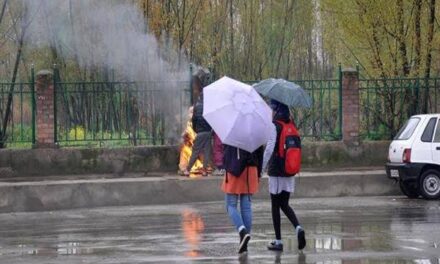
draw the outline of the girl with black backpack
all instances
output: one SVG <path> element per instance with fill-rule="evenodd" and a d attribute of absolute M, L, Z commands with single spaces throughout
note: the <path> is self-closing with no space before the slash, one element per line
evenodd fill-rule
<path fill-rule="evenodd" d="M 240 239 L 239 244 L 238 253 L 242 253 L 247 252 L 247 244 L 251 238 L 252 218 L 252 205 L 251 201 L 252 195 L 259 191 L 259 179 L 261 175 L 263 154 L 264 148 L 262 147 L 251 153 L 228 145 L 224 145 L 224 165 L 226 171 L 222 185 L 222 190 L 225 194 L 225 199 L 227 212 L 231 220 L 239 234 Z M 238 203 L 240 203 L 240 212 L 238 209 Z"/>

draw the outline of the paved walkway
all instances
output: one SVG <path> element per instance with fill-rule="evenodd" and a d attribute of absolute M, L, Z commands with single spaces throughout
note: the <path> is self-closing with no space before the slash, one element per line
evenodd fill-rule
<path fill-rule="evenodd" d="M 265 249 L 265 245 L 273 236 L 269 202 L 265 200 L 255 201 L 253 237 L 249 246 L 250 254 L 240 259 L 236 253 L 238 237 L 229 222 L 222 202 L 198 203 L 178 205 L 131 207 L 118 207 L 33 213 L 12 213 L 0 214 L 0 263 L 24 263 L 29 264 L 46 263 L 100 263 L 104 264 L 117 263 L 416 263 L 439 264 L 440 254 L 440 201 L 410 200 L 400 197 L 347 197 L 345 198 L 321 198 L 293 199 L 292 203 L 298 214 L 306 230 L 308 246 L 301 255 L 298 251 L 296 240 L 291 227 L 285 218 L 281 219 L 286 251 L 282 254 L 276 254 Z"/>

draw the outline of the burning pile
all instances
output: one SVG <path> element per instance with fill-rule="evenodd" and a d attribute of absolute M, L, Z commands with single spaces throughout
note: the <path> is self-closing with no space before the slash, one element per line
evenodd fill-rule
<path fill-rule="evenodd" d="M 193 108 L 191 107 L 190 106 L 189 113 L 189 119 L 186 126 L 185 130 L 182 136 L 183 140 L 180 151 L 180 155 L 179 168 L 180 172 L 184 171 L 188 165 L 190 157 L 191 157 L 193 144 L 196 136 L 196 134 L 192 127 L 192 123 L 191 120 L 193 112 Z M 200 159 L 197 159 L 195 163 L 190 172 L 190 177 L 196 177 L 196 175 L 200 173 L 202 168 L 203 168 L 203 165 Z"/>

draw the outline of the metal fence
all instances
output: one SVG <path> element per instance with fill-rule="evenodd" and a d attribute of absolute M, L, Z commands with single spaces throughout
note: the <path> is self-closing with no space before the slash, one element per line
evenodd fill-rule
<path fill-rule="evenodd" d="M 55 77 L 55 129 L 56 141 L 59 145 L 66 146 L 94 145 L 103 146 L 152 145 L 174 144 L 179 141 L 190 103 L 189 83 L 185 81 L 127 82 L 60 82 Z"/>
<path fill-rule="evenodd" d="M 120 82 L 116 81 L 96 82 L 74 82 L 60 81 L 56 70 L 54 75 L 55 93 L 55 129 L 56 142 L 62 146 L 119 146 L 175 144 L 180 141 L 180 137 L 188 117 L 188 109 L 191 104 L 191 90 L 188 81 L 173 80 L 142 82 Z M 393 79 L 359 79 L 360 102 L 360 132 L 363 139 L 372 140 L 391 139 L 409 116 L 416 114 L 438 112 L 440 108 L 440 78 L 397 78 Z M 307 91 L 312 98 L 313 104 L 311 109 L 291 109 L 294 119 L 303 137 L 315 140 L 339 140 L 342 136 L 342 122 L 341 73 L 338 78 L 329 80 L 292 80 Z M 0 81 L 0 144 L 9 147 L 31 147 L 35 140 L 35 85 L 33 70 L 29 81 L 21 82 Z M 1 137 L 3 129 L 6 128 L 6 137 Z M 8 106 L 10 113 L 6 119 Z"/>
<path fill-rule="evenodd" d="M 338 140 L 342 138 L 342 104 L 341 83 L 337 78 L 336 80 L 306 80 L 294 81 L 308 92 L 312 99 L 312 107 L 309 109 L 294 109 L 292 110 L 295 122 L 301 132 L 303 137 L 307 137 L 319 140 Z"/>
<path fill-rule="evenodd" d="M 188 119 L 188 109 L 190 105 L 192 92 L 187 81 L 123 82 L 114 81 L 90 82 L 72 82 L 60 81 L 58 71 L 54 69 L 55 101 L 55 141 L 62 146 L 107 146 L 154 145 L 173 144 L 178 142 L 185 123 Z M 318 140 L 336 140 L 341 138 L 341 102 L 340 79 L 332 80 L 305 80 L 295 81 L 308 91 L 313 101 L 313 107 L 309 109 L 292 109 L 296 124 L 301 130 L 303 137 L 312 138 Z M 34 76 L 32 71 L 32 79 L 28 82 L 16 83 L 12 94 L 12 114 L 8 122 L 6 142 L 9 147 L 30 147 L 35 141 L 35 111 Z M 3 81 L 0 85 L 0 116 L 4 116 L 11 84 Z"/>
<path fill-rule="evenodd" d="M 179 142 L 183 127 L 188 118 L 187 112 L 190 105 L 191 93 L 188 82 L 176 81 L 150 82 L 61 82 L 55 80 L 55 113 L 55 131 L 57 143 L 62 146 L 78 146 L 87 145 L 110 146 L 143 145 L 156 145 L 171 144 Z M 306 110 L 292 110 L 296 122 L 303 136 L 319 140 L 336 140 L 341 138 L 340 80 L 307 80 L 309 81 L 295 81 L 307 90 L 313 99 L 313 108 Z"/>
<path fill-rule="evenodd" d="M 361 136 L 365 139 L 376 140 L 393 138 L 396 134 L 398 130 L 411 115 L 426 113 L 434 113 L 440 111 L 440 101 L 437 99 L 440 95 L 440 79 L 436 78 L 397 78 L 393 79 L 362 79 L 359 81 L 360 93 L 360 112 Z"/>
<path fill-rule="evenodd" d="M 312 107 L 309 109 L 291 109 L 292 114 L 295 122 L 300 131 L 302 137 L 317 140 L 338 140 L 342 138 L 342 118 L 341 79 L 319 80 L 291 80 L 305 89 L 312 99 Z M 258 81 L 246 81 L 250 84 L 256 83 Z"/>
<path fill-rule="evenodd" d="M 34 72 L 32 69 L 30 81 L 20 82 L 0 81 L 0 145 L 4 147 L 20 148 L 24 147 L 29 149 L 35 141 L 35 107 Z"/>

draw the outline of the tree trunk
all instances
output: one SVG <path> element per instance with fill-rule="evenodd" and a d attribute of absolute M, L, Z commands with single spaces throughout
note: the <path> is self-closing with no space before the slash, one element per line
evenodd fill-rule
<path fill-rule="evenodd" d="M 427 50 L 425 64 L 425 78 L 429 78 L 430 76 L 431 67 L 432 59 L 432 45 L 434 34 L 434 29 L 436 17 L 435 11 L 436 0 L 430 0 L 429 7 L 429 12 L 430 14 L 428 18 L 428 23 L 427 46 Z"/>
<path fill-rule="evenodd" d="M 185 26 L 185 22 L 186 4 L 186 0 L 183 0 L 182 15 L 182 19 L 180 31 L 179 38 L 179 50 L 181 53 L 184 44 Z"/>
<path fill-rule="evenodd" d="M 398 34 L 399 50 L 402 67 L 402 71 L 404 76 L 408 76 L 409 74 L 409 68 L 407 54 L 405 39 L 405 32 L 403 14 L 404 16 L 404 7 L 403 0 L 396 0 L 397 14 Z"/>
<path fill-rule="evenodd" d="M 289 7 L 289 0 L 286 0 L 285 3 L 285 8 L 286 10 L 283 25 L 281 42 L 280 51 L 278 55 L 277 65 L 276 66 L 275 73 L 277 77 L 281 75 L 280 74 L 279 71 L 282 58 L 284 54 L 284 49 L 285 43 L 284 45 L 286 34 L 286 29 L 289 21 L 290 15 L 288 15 L 292 13 L 292 11 Z"/>
<path fill-rule="evenodd" d="M 73 10 L 72 4 L 72 0 L 69 0 L 69 16 L 70 24 L 72 32 L 72 37 L 74 40 L 78 39 L 76 37 L 76 33 L 74 23 Z M 78 50 L 76 41 L 73 41 L 72 46 L 74 57 L 76 63 L 78 67 L 79 77 L 82 82 L 81 78 L 82 74 L 81 73 L 81 69 L 79 60 L 78 55 Z"/>
<path fill-rule="evenodd" d="M 7 130 L 8 122 L 11 116 L 12 111 L 11 106 L 12 106 L 13 94 L 15 86 L 16 78 L 18 74 L 18 71 L 21 58 L 26 28 L 28 26 L 22 26 L 22 30 L 20 35 L 16 57 L 14 67 L 11 83 L 8 95 L 8 99 L 6 109 L 5 115 L 3 118 L 2 129 L 0 132 L 0 148 L 4 148 L 6 146 L 5 142 L 7 138 L 6 132 Z"/>
<path fill-rule="evenodd" d="M 429 85 L 430 71 L 432 59 L 432 45 L 434 34 L 434 27 L 436 18 L 435 14 L 435 10 L 436 0 L 430 0 L 429 5 L 428 29 L 427 40 L 427 50 L 425 64 L 425 86 L 424 95 L 423 112 L 426 113 L 428 112 L 429 88 Z"/>
<path fill-rule="evenodd" d="M 7 4 L 8 0 L 4 0 L 0 14 L 0 25 L 1 25 L 6 9 Z"/>
<path fill-rule="evenodd" d="M 415 57 L 414 72 L 414 76 L 418 77 L 419 75 L 419 71 L 421 59 L 421 23 L 420 25 L 421 16 L 422 0 L 415 0 L 414 4 L 415 6 L 415 19 L 414 23 L 415 29 L 415 45 L 414 43 L 415 51 Z"/>
<path fill-rule="evenodd" d="M 381 50 L 380 41 L 378 37 L 377 27 L 378 27 L 377 23 L 373 22 L 371 26 L 373 27 L 372 30 L 373 48 L 374 54 L 374 58 L 377 66 L 381 73 L 381 77 L 383 78 L 387 78 L 387 75 L 384 66 L 381 56 L 380 51 Z"/>
<path fill-rule="evenodd" d="M 234 35 L 234 27 L 233 22 L 234 24 L 233 15 L 233 0 L 230 0 L 229 3 L 229 9 L 230 27 L 230 72 L 231 76 L 234 76 Z"/>

